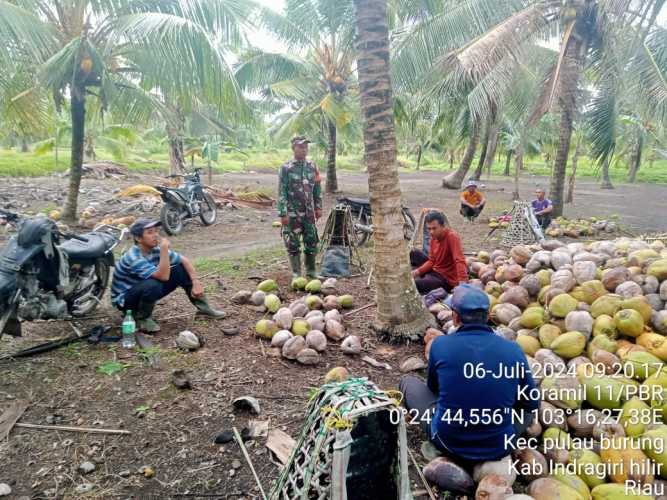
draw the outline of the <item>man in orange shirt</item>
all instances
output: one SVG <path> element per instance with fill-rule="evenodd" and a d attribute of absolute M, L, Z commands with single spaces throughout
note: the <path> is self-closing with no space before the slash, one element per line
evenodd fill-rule
<path fill-rule="evenodd" d="M 414 269 L 412 273 L 419 293 L 423 295 L 433 290 L 440 288 L 450 291 L 461 283 L 468 282 L 468 271 L 459 235 L 445 223 L 445 219 L 442 213 L 435 211 L 431 211 L 425 217 L 425 224 L 430 236 L 429 251 L 428 257 L 422 250 L 412 250 L 410 254 L 411 264 Z"/>
<path fill-rule="evenodd" d="M 484 196 L 481 192 L 477 190 L 477 183 L 473 180 L 469 180 L 465 189 L 460 196 L 461 207 L 460 211 L 461 215 L 471 221 L 478 217 L 483 209 L 486 201 Z"/>

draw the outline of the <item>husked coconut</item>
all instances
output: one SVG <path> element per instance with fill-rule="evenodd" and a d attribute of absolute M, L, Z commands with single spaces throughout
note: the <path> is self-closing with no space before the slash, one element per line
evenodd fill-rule
<path fill-rule="evenodd" d="M 322 315 L 316 315 L 305 318 L 311 330 L 316 330 L 323 331 L 326 326 L 326 321 Z"/>
<path fill-rule="evenodd" d="M 586 260 L 584 261 L 580 261 L 574 262 L 572 271 L 575 278 L 578 284 L 580 285 L 588 281 L 595 279 L 597 268 L 596 263 L 591 261 Z"/>
<path fill-rule="evenodd" d="M 300 336 L 294 336 L 286 341 L 283 345 L 282 349 L 282 353 L 283 357 L 293 360 L 297 358 L 298 353 L 302 350 L 306 348 L 306 342 L 304 337 Z"/>
<path fill-rule="evenodd" d="M 264 305 L 266 294 L 265 292 L 258 290 L 254 292 L 253 292 L 249 300 L 252 304 L 256 306 L 260 306 Z"/>
<path fill-rule="evenodd" d="M 278 325 L 278 327 L 284 330 L 288 330 L 292 327 L 293 315 L 292 311 L 288 308 L 282 307 L 275 313 L 273 317 L 273 321 Z"/>
<path fill-rule="evenodd" d="M 526 308 L 530 301 L 530 297 L 528 291 L 521 286 L 517 285 L 512 287 L 507 290 L 500 296 L 499 301 L 501 304 L 506 303 L 512 304 L 516 306 L 521 309 Z"/>
<path fill-rule="evenodd" d="M 354 355 L 358 354 L 362 351 L 361 341 L 359 337 L 354 335 L 351 335 L 343 340 L 341 344 L 341 350 L 346 354 Z"/>
<path fill-rule="evenodd" d="M 521 316 L 521 310 L 516 305 L 508 303 L 503 303 L 497 305 L 493 310 L 491 314 L 492 320 L 498 324 L 508 325 L 512 319 L 517 318 Z"/>
<path fill-rule="evenodd" d="M 311 330 L 306 336 L 306 346 L 318 352 L 322 352 L 326 349 L 327 343 L 327 339 L 323 332 L 316 330 Z"/>
<path fill-rule="evenodd" d="M 290 310 L 292 311 L 293 317 L 304 317 L 308 314 L 309 310 L 305 302 L 301 301 L 296 301 L 290 305 Z"/>
<path fill-rule="evenodd" d="M 343 318 L 339 311 L 337 309 L 334 309 L 327 311 L 324 316 L 325 320 L 334 320 L 342 324 L 343 322 Z"/>
<path fill-rule="evenodd" d="M 645 295 L 652 294 L 656 293 L 659 289 L 660 285 L 658 279 L 653 276 L 645 276 L 644 282 L 642 286 L 642 290 Z"/>
<path fill-rule="evenodd" d="M 346 335 L 344 328 L 342 324 L 334 320 L 327 320 L 325 330 L 326 335 L 333 340 L 338 341 L 344 339 Z"/>
<path fill-rule="evenodd" d="M 541 288 L 541 284 L 538 277 L 533 274 L 528 274 L 523 277 L 520 282 L 519 285 L 526 290 L 531 297 L 536 297 L 539 293 Z"/>
<path fill-rule="evenodd" d="M 297 354 L 296 359 L 299 363 L 306 365 L 313 365 L 318 363 L 320 359 L 320 355 L 314 349 L 308 348 L 304 348 Z"/>
<path fill-rule="evenodd" d="M 565 269 L 561 269 L 553 273 L 551 277 L 551 287 L 556 289 L 560 289 L 567 293 L 573 289 L 576 284 L 576 281 L 573 274 L 570 270 Z"/>
<path fill-rule="evenodd" d="M 271 347 L 282 347 L 289 339 L 293 337 L 293 335 L 290 331 L 286 330 L 280 330 L 274 334 L 271 340 Z"/>
<path fill-rule="evenodd" d="M 330 311 L 338 308 L 338 299 L 335 295 L 330 295 L 324 298 L 324 308 L 326 311 Z"/>
<path fill-rule="evenodd" d="M 320 310 L 312 310 L 305 315 L 305 319 L 308 319 L 312 317 L 318 316 L 323 318 L 324 316 L 324 312 Z"/>
<path fill-rule="evenodd" d="M 519 245 L 514 247 L 510 251 L 510 255 L 515 262 L 519 265 L 524 265 L 531 259 L 532 253 L 527 246 Z"/>
<path fill-rule="evenodd" d="M 593 319 L 589 312 L 585 311 L 573 311 L 568 313 L 565 319 L 566 331 L 578 331 L 585 335 L 587 340 L 589 340 L 593 329 Z"/>
<path fill-rule="evenodd" d="M 484 477 L 479 483 L 476 490 L 475 500 L 504 500 L 513 493 L 512 488 L 506 477 L 496 474 L 491 474 Z"/>
<path fill-rule="evenodd" d="M 622 298 L 627 299 L 632 297 L 639 296 L 643 295 L 642 287 L 633 281 L 626 281 L 618 286 L 615 291 L 615 294 L 620 295 Z"/>

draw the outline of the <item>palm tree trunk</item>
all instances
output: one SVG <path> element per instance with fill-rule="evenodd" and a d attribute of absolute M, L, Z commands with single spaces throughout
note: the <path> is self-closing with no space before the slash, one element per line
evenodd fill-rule
<path fill-rule="evenodd" d="M 70 109 L 72 125 L 72 139 L 68 194 L 63 214 L 63 220 L 72 223 L 76 221 L 77 217 L 77 210 L 78 198 L 82 175 L 83 156 L 84 152 L 85 124 L 85 87 L 79 87 L 73 86 L 71 89 L 71 102 Z"/>
<path fill-rule="evenodd" d="M 479 140 L 479 128 L 474 124 L 469 142 L 459 168 L 455 171 L 443 177 L 442 182 L 442 187 L 448 189 L 460 189 L 463 181 L 472 163 Z"/>
<path fill-rule="evenodd" d="M 503 175 L 508 177 L 510 174 L 510 169 L 511 159 L 514 152 L 514 151 L 510 149 L 510 150 L 507 151 L 506 156 L 506 160 L 505 167 Z"/>
<path fill-rule="evenodd" d="M 488 177 L 492 176 L 491 175 L 491 170 L 494 162 L 497 149 L 500 128 L 497 120 L 494 120 L 489 135 L 489 143 L 484 163 L 484 167 L 486 168 Z"/>
<path fill-rule="evenodd" d="M 327 167 L 326 190 L 327 193 L 334 193 L 338 191 L 336 164 L 337 142 L 337 129 L 334 121 L 328 121 L 328 134 L 327 159 Z"/>
<path fill-rule="evenodd" d="M 638 172 L 641 165 L 642 155 L 642 151 L 644 144 L 643 135 L 641 131 L 639 131 L 636 148 L 635 152 L 633 156 L 631 165 L 628 176 L 628 182 L 633 184 L 636 180 L 636 176 Z"/>
<path fill-rule="evenodd" d="M 559 102 L 561 110 L 559 130 L 559 138 L 552 173 L 550 189 L 550 197 L 553 204 L 553 216 L 558 217 L 563 214 L 564 190 L 567 164 L 571 139 L 573 131 L 573 120 L 576 109 L 576 98 L 578 90 L 578 85 L 583 69 L 583 57 L 581 53 L 581 41 L 571 36 L 565 51 L 563 62 L 563 75 L 560 81 L 561 89 Z"/>
<path fill-rule="evenodd" d="M 483 136 L 482 143 L 482 147 L 479 159 L 476 170 L 472 176 L 472 179 L 479 181 L 481 178 L 485 161 L 487 154 L 489 139 L 489 135 L 491 127 L 491 123 L 488 121 L 485 127 L 485 132 Z"/>
<path fill-rule="evenodd" d="M 519 183 L 519 179 L 520 171 L 523 170 L 524 146 L 523 137 L 517 148 L 515 160 L 514 185 L 513 200 L 520 200 Z"/>
<path fill-rule="evenodd" d="M 433 323 L 432 315 L 426 310 L 415 286 L 411 273 L 407 244 L 404 236 L 401 206 L 401 192 L 398 173 L 395 128 L 393 115 L 392 90 L 389 72 L 389 47 L 386 0 L 354 0 L 356 11 L 359 88 L 362 108 L 365 161 L 368 171 L 370 200 L 372 209 L 374 230 L 376 299 L 377 305 L 374 327 L 377 331 L 395 341 L 421 338 L 426 328 Z"/>
<path fill-rule="evenodd" d="M 569 178 L 568 185 L 568 190 L 565 202 L 567 204 L 573 203 L 573 199 L 578 161 L 581 151 L 581 140 L 578 140 L 576 144 L 574 152 L 572 158 L 572 170 Z"/>
<path fill-rule="evenodd" d="M 602 176 L 601 189 L 615 189 L 611 181 L 609 173 L 610 159 L 609 154 L 605 159 L 602 168 Z"/>
<path fill-rule="evenodd" d="M 421 144 L 417 146 L 417 157 L 416 170 L 419 171 L 420 169 L 420 164 L 422 156 L 422 148 Z"/>
<path fill-rule="evenodd" d="M 167 131 L 169 147 L 170 169 L 170 174 L 172 175 L 184 172 L 186 161 L 184 155 L 184 150 L 182 138 L 177 128 L 167 125 L 166 131 Z"/>

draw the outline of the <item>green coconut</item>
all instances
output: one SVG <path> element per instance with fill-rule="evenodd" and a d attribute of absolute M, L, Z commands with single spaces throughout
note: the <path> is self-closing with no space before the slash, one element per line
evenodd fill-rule
<path fill-rule="evenodd" d="M 349 309 L 353 307 L 354 303 L 354 299 L 352 295 L 346 294 L 348 295 L 343 295 L 338 297 L 338 302 L 339 306 L 345 309 Z"/>
<path fill-rule="evenodd" d="M 305 336 L 310 331 L 310 327 L 309 322 L 302 318 L 298 318 L 293 321 L 291 329 L 292 333 L 297 336 Z"/>
<path fill-rule="evenodd" d="M 590 312 L 594 319 L 601 315 L 605 315 L 613 317 L 621 308 L 622 299 L 619 295 L 611 294 L 607 294 L 597 299 L 592 303 Z"/>
<path fill-rule="evenodd" d="M 567 314 L 577 309 L 578 301 L 573 297 L 568 294 L 564 293 L 557 296 L 553 298 L 549 304 L 548 308 L 551 315 L 557 318 L 565 318 Z"/>
<path fill-rule="evenodd" d="M 542 307 L 529 307 L 522 313 L 520 322 L 522 327 L 530 329 L 539 328 L 546 322 L 547 318 L 546 313 Z"/>
<path fill-rule="evenodd" d="M 257 336 L 264 338 L 268 340 L 272 339 L 273 335 L 280 329 L 274 321 L 263 319 L 258 321 L 255 327 L 255 331 Z"/>
<path fill-rule="evenodd" d="M 265 296 L 264 305 L 270 313 L 276 313 L 281 306 L 281 302 L 279 298 L 274 294 L 269 294 Z"/>
<path fill-rule="evenodd" d="M 294 278 L 292 281 L 291 286 L 293 290 L 304 290 L 307 284 L 307 279 L 302 277 L 297 277 L 299 278 Z"/>
<path fill-rule="evenodd" d="M 257 289 L 258 290 L 267 293 L 273 292 L 278 290 L 278 286 L 275 280 L 271 279 L 267 279 L 258 284 Z"/>
<path fill-rule="evenodd" d="M 618 332 L 617 331 L 613 317 L 606 315 L 601 315 L 594 319 L 593 328 L 593 337 L 600 335 L 605 335 L 612 339 L 616 337 Z"/>
<path fill-rule="evenodd" d="M 308 282 L 305 287 L 305 290 L 310 293 L 319 293 L 321 289 L 322 285 L 322 283 L 319 279 L 315 279 Z"/>
<path fill-rule="evenodd" d="M 635 338 L 642 334 L 644 330 L 644 320 L 639 312 L 633 309 L 623 309 L 615 314 L 614 319 L 615 327 L 621 334 Z"/>

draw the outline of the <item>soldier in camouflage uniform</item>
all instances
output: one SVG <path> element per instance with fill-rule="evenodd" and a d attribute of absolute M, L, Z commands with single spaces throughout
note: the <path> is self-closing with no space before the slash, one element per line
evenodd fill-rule
<path fill-rule="evenodd" d="M 306 274 L 308 278 L 317 278 L 316 263 L 318 240 L 318 232 L 315 224 L 322 214 L 321 178 L 317 166 L 311 161 L 306 159 L 309 141 L 304 136 L 296 136 L 291 141 L 294 158 L 282 165 L 279 173 L 278 210 L 282 225 L 282 234 L 288 254 L 293 276 L 297 277 L 301 276 L 301 240 L 303 240 Z"/>

